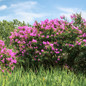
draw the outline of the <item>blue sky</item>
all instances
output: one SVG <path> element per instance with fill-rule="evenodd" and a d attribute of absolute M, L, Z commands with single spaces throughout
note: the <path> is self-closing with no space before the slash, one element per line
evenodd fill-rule
<path fill-rule="evenodd" d="M 60 18 L 61 15 L 65 15 L 69 21 L 70 19 L 70 15 L 77 12 L 78 13 L 80 13 L 81 11 L 82 17 L 86 19 L 86 0 L 0 0 L 0 21 L 5 20 L 12 21 L 13 19 L 17 19 L 21 21 L 25 21 L 26 23 L 28 22 L 29 24 L 33 24 L 36 19 L 39 22 L 44 20 L 48 18 L 49 20 L 51 19 Z"/>

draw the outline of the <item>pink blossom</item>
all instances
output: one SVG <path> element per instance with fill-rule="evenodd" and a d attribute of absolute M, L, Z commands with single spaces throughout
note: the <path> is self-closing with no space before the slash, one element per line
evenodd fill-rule
<path fill-rule="evenodd" d="M 43 48 L 41 51 L 42 52 L 44 52 Z"/>
<path fill-rule="evenodd" d="M 49 53 L 54 53 L 52 51 Z"/>
<path fill-rule="evenodd" d="M 53 36 L 52 34 L 51 36 Z"/>
<path fill-rule="evenodd" d="M 6 58 L 6 60 L 11 61 L 13 59 L 11 58 Z"/>
<path fill-rule="evenodd" d="M 85 33 L 81 36 L 86 37 L 86 33 Z"/>
<path fill-rule="evenodd" d="M 31 41 L 37 43 L 37 40 L 34 39 Z"/>
<path fill-rule="evenodd" d="M 37 60 L 40 61 L 40 59 Z"/>
<path fill-rule="evenodd" d="M 16 42 L 19 43 L 21 43 L 21 41 Z"/>
<path fill-rule="evenodd" d="M 57 44 L 57 42 L 54 42 L 54 44 Z"/>
<path fill-rule="evenodd" d="M 43 34 L 41 37 L 45 37 Z"/>
<path fill-rule="evenodd" d="M 4 72 L 4 70 L 1 71 Z"/>
<path fill-rule="evenodd" d="M 49 38 L 49 36 L 48 34 L 46 38 Z"/>
<path fill-rule="evenodd" d="M 63 16 L 60 16 L 61 19 L 65 18 L 64 14 Z"/>
<path fill-rule="evenodd" d="M 53 44 L 50 44 L 51 47 L 53 47 Z"/>
<path fill-rule="evenodd" d="M 16 58 L 15 60 L 11 60 L 12 63 L 17 63 Z"/>
<path fill-rule="evenodd" d="M 57 32 L 56 34 L 58 35 L 60 33 Z"/>
<path fill-rule="evenodd" d="M 41 53 L 38 54 L 41 55 Z"/>
<path fill-rule="evenodd" d="M 40 37 L 40 34 L 37 35 Z"/>
<path fill-rule="evenodd" d="M 59 61 L 60 59 L 61 58 L 56 59 Z"/>
<path fill-rule="evenodd" d="M 42 45 L 41 43 L 40 45 Z"/>
<path fill-rule="evenodd" d="M 43 44 L 46 44 L 45 40 L 44 42 L 43 40 Z"/>
<path fill-rule="evenodd" d="M 81 45 L 81 42 L 79 42 L 78 45 Z"/>
<path fill-rule="evenodd" d="M 47 40 L 47 44 L 51 44 L 48 42 Z"/>
<path fill-rule="evenodd" d="M 14 67 L 15 66 L 11 67 L 11 68 L 13 72 Z"/>
<path fill-rule="evenodd" d="M 59 50 L 62 51 L 62 49 Z"/>
<path fill-rule="evenodd" d="M 86 43 L 86 39 L 85 39 L 82 41 Z"/>
<path fill-rule="evenodd" d="M 1 60 L 4 64 L 5 59 L 4 57 L 3 60 Z"/>
<path fill-rule="evenodd" d="M 52 49 L 53 50 L 55 50 L 53 46 Z"/>
<path fill-rule="evenodd" d="M 55 51 L 56 54 L 61 53 L 59 51 Z"/>
<path fill-rule="evenodd" d="M 56 51 L 58 50 L 57 48 Z"/>
<path fill-rule="evenodd" d="M 74 47 L 74 45 L 72 44 L 70 44 L 68 45 Z"/>
<path fill-rule="evenodd" d="M 83 45 L 86 46 L 86 44 Z"/>

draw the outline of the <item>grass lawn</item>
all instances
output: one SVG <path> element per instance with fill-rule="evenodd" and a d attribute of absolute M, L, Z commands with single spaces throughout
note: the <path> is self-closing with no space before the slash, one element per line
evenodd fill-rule
<path fill-rule="evenodd" d="M 14 69 L 15 70 L 11 73 L 13 74 L 7 74 L 9 73 L 2 74 L 4 73 L 0 72 L 0 86 L 86 86 L 86 77 L 82 74 L 77 74 L 79 75 L 72 73 L 74 72 L 69 71 L 68 73 L 66 69 L 62 70 L 59 68 L 53 68 L 52 66 L 50 70 L 48 69 L 45 70 L 43 67 L 40 67 L 40 69 L 35 71 L 35 72 L 31 70 L 33 69 L 28 69 L 27 71 L 23 71 L 25 70 L 21 67 L 22 68 Z"/>

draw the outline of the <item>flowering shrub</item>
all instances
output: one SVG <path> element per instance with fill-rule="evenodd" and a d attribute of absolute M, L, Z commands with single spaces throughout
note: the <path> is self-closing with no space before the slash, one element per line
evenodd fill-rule
<path fill-rule="evenodd" d="M 13 65 L 17 63 L 15 55 L 17 53 L 12 52 L 12 49 L 7 49 L 5 46 L 4 42 L 1 40 L 0 41 L 0 70 L 3 72 L 8 71 L 9 72 L 14 69 L 15 66 Z"/>
<path fill-rule="evenodd" d="M 26 65 L 28 63 L 32 62 L 42 62 L 46 60 L 50 62 L 53 62 L 58 63 L 59 60 L 65 57 L 63 56 L 66 54 L 67 54 L 67 58 L 66 59 L 69 66 L 72 66 L 74 63 L 75 58 L 78 56 L 79 52 L 81 52 L 83 49 L 83 47 L 85 51 L 86 49 L 86 33 L 84 32 L 85 28 L 85 26 L 86 22 L 84 22 L 79 26 L 77 25 L 76 27 L 76 21 L 78 18 L 77 14 L 70 17 L 74 20 L 70 22 L 68 22 L 65 20 L 57 20 L 59 19 L 50 20 L 50 22 L 47 18 L 45 21 L 41 21 L 41 23 L 34 22 L 33 27 L 24 26 L 22 27 L 17 27 L 19 28 L 14 30 L 16 31 L 12 32 L 11 33 L 10 40 L 10 44 L 14 45 L 16 50 L 18 50 L 18 52 L 17 54 L 19 58 L 18 59 L 19 62 L 24 61 Z M 84 24 L 84 28 L 83 29 L 81 28 Z M 63 19 L 66 17 L 61 17 L 61 19 Z"/>
<path fill-rule="evenodd" d="M 78 29 L 82 30 L 82 34 L 80 36 L 79 34 L 75 42 L 76 44 L 77 46 L 78 44 L 78 48 L 76 48 L 77 52 L 77 56 L 78 55 L 76 59 L 75 57 L 75 62 L 74 67 L 75 65 L 78 69 L 79 67 L 79 71 L 80 69 L 81 71 L 86 72 L 86 40 L 85 42 L 86 38 L 86 20 L 81 17 L 81 14 L 75 14 L 77 15 L 74 14 L 72 15 L 73 25 L 78 27 Z M 69 57 L 69 59 L 70 59 L 70 58 Z"/>

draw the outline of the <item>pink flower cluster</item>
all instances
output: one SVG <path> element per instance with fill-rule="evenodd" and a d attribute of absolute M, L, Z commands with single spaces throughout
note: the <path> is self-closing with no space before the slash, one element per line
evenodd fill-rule
<path fill-rule="evenodd" d="M 4 42 L 1 40 L 0 41 L 0 69 L 2 72 L 7 71 L 13 70 L 15 66 L 13 65 L 17 63 L 16 56 L 15 58 L 16 53 L 13 52 L 12 49 L 7 49 L 5 46 Z"/>
<path fill-rule="evenodd" d="M 11 36 L 9 37 L 10 39 L 10 44 L 13 44 L 17 50 L 19 50 L 18 52 L 19 56 L 23 56 L 23 57 L 27 55 L 25 54 L 30 55 L 30 54 L 32 55 L 32 59 L 35 61 L 39 61 L 45 57 L 42 56 L 48 55 L 48 58 L 50 58 L 50 56 L 54 55 L 57 60 L 57 61 L 61 59 L 57 57 L 60 56 L 64 49 L 64 47 L 69 46 L 69 48 L 74 47 L 77 45 L 81 45 L 83 41 L 84 45 L 86 45 L 85 42 L 86 44 L 86 39 L 84 37 L 86 37 L 86 33 L 83 33 L 83 29 L 82 31 L 78 26 L 74 26 L 72 21 L 71 23 L 70 23 L 64 20 L 54 19 L 55 20 L 50 20 L 50 22 L 47 18 L 45 21 L 41 21 L 41 23 L 34 22 L 33 27 L 24 26 L 22 27 L 18 27 L 18 31 L 17 29 L 13 32 L 11 32 Z M 75 15 L 71 16 L 71 18 L 78 18 L 76 17 L 78 16 Z M 78 36 L 82 36 L 83 38 L 82 39 L 84 40 L 80 41 L 80 37 Z M 61 19 L 65 18 L 63 17 L 65 16 L 61 17 Z M 31 52 L 29 51 L 34 50 Z M 25 57 L 26 58 L 29 56 Z M 75 37 L 75 41 L 74 39 Z"/>

